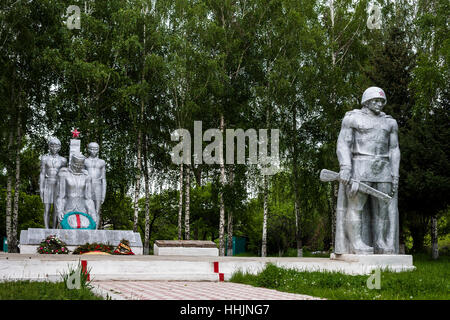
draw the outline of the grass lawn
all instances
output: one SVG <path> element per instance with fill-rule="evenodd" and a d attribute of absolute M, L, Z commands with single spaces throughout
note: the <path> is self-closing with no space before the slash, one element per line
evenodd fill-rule
<path fill-rule="evenodd" d="M 393 272 L 381 271 L 380 289 L 367 289 L 367 283 L 368 275 L 362 276 L 355 276 L 332 272 L 301 272 L 291 269 L 279 268 L 273 265 L 268 265 L 259 275 L 244 274 L 240 272 L 235 273 L 229 281 L 233 282 L 242 283 L 293 293 L 303 294 L 330 299 L 349 300 L 424 300 L 432 299 L 441 300 L 450 300 L 450 256 L 443 256 L 435 261 L 424 255 L 414 255 L 413 262 L 416 267 L 414 271 L 397 273 Z"/>
<path fill-rule="evenodd" d="M 8 282 L 0 282 L 0 300 L 103 300 L 103 298 L 95 295 L 86 287 L 82 287 L 79 289 L 68 289 L 65 282 L 59 282 L 55 283 L 49 282 L 23 281 L 10 281 Z"/>

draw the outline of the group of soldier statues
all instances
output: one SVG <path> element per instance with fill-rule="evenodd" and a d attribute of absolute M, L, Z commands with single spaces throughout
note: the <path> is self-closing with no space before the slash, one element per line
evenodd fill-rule
<path fill-rule="evenodd" d="M 53 211 L 52 228 L 57 229 L 60 225 L 61 221 L 68 212 L 81 212 L 89 215 L 94 221 L 97 229 L 98 228 L 101 212 L 101 206 L 104 201 L 106 193 L 106 165 L 104 160 L 98 158 L 99 149 L 99 145 L 94 142 L 89 143 L 88 148 L 89 157 L 86 157 L 80 153 L 75 153 L 71 155 L 70 163 L 67 167 L 67 160 L 58 154 L 61 147 L 60 141 L 56 138 L 49 139 L 49 153 L 41 158 L 40 185 L 40 195 L 41 199 L 44 204 L 44 224 L 46 229 L 50 229 L 50 211 L 53 204 Z"/>

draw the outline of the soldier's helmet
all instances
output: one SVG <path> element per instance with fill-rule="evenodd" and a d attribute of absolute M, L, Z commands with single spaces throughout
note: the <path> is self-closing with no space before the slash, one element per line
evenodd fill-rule
<path fill-rule="evenodd" d="M 369 87 L 369 88 L 365 90 L 362 96 L 361 104 L 363 105 L 368 101 L 375 98 L 379 98 L 384 99 L 384 105 L 386 105 L 387 101 L 387 99 L 385 93 L 381 88 L 377 87 Z"/>

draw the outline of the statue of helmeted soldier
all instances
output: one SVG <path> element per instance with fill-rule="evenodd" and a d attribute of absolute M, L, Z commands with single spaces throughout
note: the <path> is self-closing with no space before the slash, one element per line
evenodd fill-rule
<path fill-rule="evenodd" d="M 71 159 L 70 167 L 61 169 L 58 175 L 58 197 L 56 203 L 56 208 L 58 216 L 58 221 L 60 222 L 68 212 L 81 212 L 90 215 L 96 224 L 98 226 L 98 220 L 94 204 L 91 197 L 92 193 L 92 187 L 91 178 L 88 173 L 84 168 L 85 162 L 85 157 L 81 154 L 72 154 Z"/>
<path fill-rule="evenodd" d="M 101 220 L 101 206 L 105 200 L 106 190 L 106 164 L 104 160 L 98 158 L 99 150 L 99 146 L 96 142 L 92 142 L 88 144 L 88 149 L 89 157 L 85 161 L 85 168 L 88 172 L 92 180 L 92 199 L 94 202 L 96 211 L 99 221 Z"/>
<path fill-rule="evenodd" d="M 347 112 L 343 120 L 337 143 L 337 154 L 340 166 L 339 178 L 340 184 L 338 196 L 337 211 L 335 253 L 371 254 L 375 253 L 384 254 L 398 254 L 398 219 L 397 194 L 399 179 L 400 150 L 398 143 L 398 129 L 397 122 L 390 116 L 383 113 L 382 109 L 387 101 L 384 91 L 377 87 L 370 87 L 363 94 L 361 102 L 362 108 Z M 361 182 L 393 198 L 387 201 L 363 192 L 358 191 L 358 185 Z"/>
<path fill-rule="evenodd" d="M 66 166 L 67 162 L 66 158 L 59 156 L 58 152 L 60 151 L 61 145 L 60 141 L 54 137 L 49 140 L 49 153 L 45 155 L 41 158 L 41 164 L 39 184 L 40 186 L 40 196 L 44 206 L 44 224 L 46 229 L 50 229 L 50 210 L 53 203 L 53 212 L 52 227 L 57 228 L 57 215 L 54 204 L 56 200 L 57 182 L 58 174 L 61 168 Z"/>

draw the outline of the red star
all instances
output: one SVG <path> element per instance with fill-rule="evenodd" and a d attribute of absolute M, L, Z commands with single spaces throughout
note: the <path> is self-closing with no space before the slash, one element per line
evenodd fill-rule
<path fill-rule="evenodd" d="M 76 130 L 78 129 L 74 129 L 72 132 L 73 138 L 77 138 L 79 136 L 80 132 L 78 131 Z"/>
<path fill-rule="evenodd" d="M 382 91 L 381 91 L 378 93 L 382 96 L 384 96 L 384 92 Z"/>

